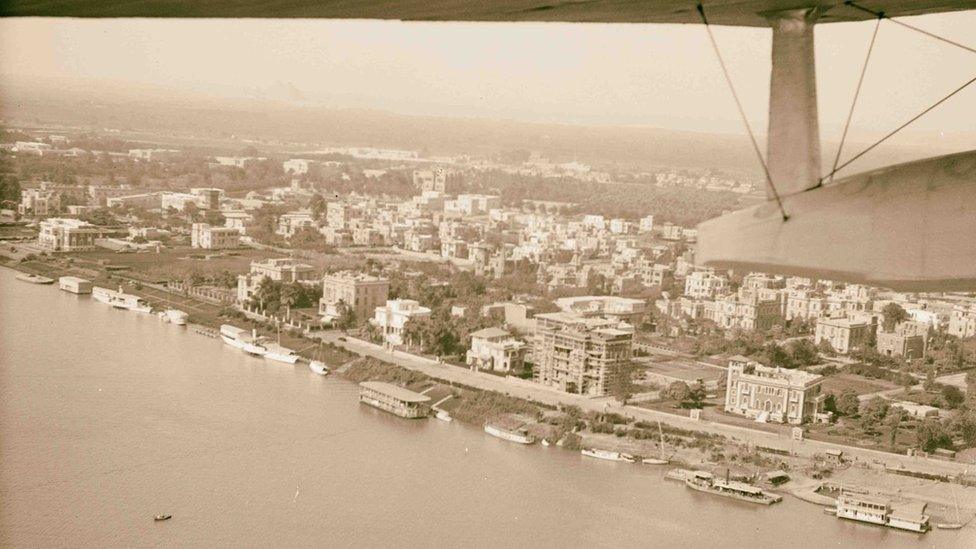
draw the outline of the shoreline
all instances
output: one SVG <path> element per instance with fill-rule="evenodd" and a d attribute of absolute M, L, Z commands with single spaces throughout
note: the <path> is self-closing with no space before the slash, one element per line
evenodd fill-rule
<path fill-rule="evenodd" d="M 403 384 L 428 384 L 432 387 L 440 386 L 452 393 L 459 392 L 465 398 L 450 398 L 442 407 L 461 422 L 479 428 L 489 419 L 502 415 L 527 414 L 543 415 L 545 411 L 578 407 L 570 403 L 553 405 L 503 392 L 476 387 L 414 369 L 314 337 L 288 334 L 287 339 L 294 343 L 305 343 L 304 348 L 295 350 L 307 361 L 311 358 L 310 347 L 321 348 L 332 356 L 326 359 L 334 375 L 353 384 L 367 378 Z M 668 442 L 682 441 L 682 452 L 671 445 L 672 456 L 665 470 L 676 467 L 713 469 L 749 463 L 737 459 L 760 453 L 735 438 L 667 424 Z M 221 319 L 223 308 L 198 299 L 151 287 L 152 291 L 146 290 L 145 284 L 130 282 L 126 291 L 147 299 L 156 307 L 161 303 L 192 304 L 199 308 L 210 309 L 207 314 L 192 314 L 186 327 L 209 337 L 219 328 L 222 320 L 243 324 L 267 331 L 267 325 L 247 319 L 242 315 Z M 571 433 L 578 436 L 577 442 L 561 449 L 578 452 L 580 447 L 593 447 L 636 454 L 645 457 L 658 457 L 658 443 L 651 446 L 641 440 L 615 434 L 562 429 L 562 434 Z M 820 481 L 794 473 L 792 466 L 786 464 L 793 481 L 772 489 L 822 508 L 828 498 L 811 492 Z M 15 272 L 39 274 L 53 278 L 75 274 L 39 260 L 35 262 L 44 264 L 45 269 L 34 269 L 16 262 L 0 261 L 0 265 Z M 904 499 L 908 496 L 945 508 L 950 498 L 917 494 L 899 489 L 894 493 L 884 493 L 888 497 Z M 616 415 L 627 410 L 623 407 L 606 409 L 605 414 Z M 129 280 L 125 278 L 101 272 L 99 278 Z M 976 507 L 968 505 L 962 507 L 970 515 L 976 511 Z M 719 451 L 720 459 L 712 460 L 715 450 Z M 282 331 L 282 343 L 287 345 L 286 334 Z M 533 427 L 546 426 L 537 419 Z M 766 456 L 767 461 L 780 457 Z M 159 296 L 163 291 L 170 299 Z"/>

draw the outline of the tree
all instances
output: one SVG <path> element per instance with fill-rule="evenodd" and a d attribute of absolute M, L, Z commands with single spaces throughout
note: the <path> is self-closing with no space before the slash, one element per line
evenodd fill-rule
<path fill-rule="evenodd" d="M 889 428 L 889 446 L 894 451 L 897 440 L 898 431 L 902 422 L 907 414 L 902 408 L 896 407 L 892 407 L 888 409 L 887 416 L 884 423 Z"/>
<path fill-rule="evenodd" d="M 857 415 L 859 410 L 859 400 L 856 392 L 851 389 L 845 389 L 837 399 L 836 408 L 838 414 L 849 417 L 853 417 Z"/>
<path fill-rule="evenodd" d="M 965 400 L 966 396 L 959 388 L 953 385 L 943 385 L 941 388 L 941 393 L 944 401 L 949 408 L 954 409 L 959 408 Z"/>
<path fill-rule="evenodd" d="M 868 401 L 860 412 L 861 417 L 866 424 L 873 426 L 880 425 L 885 418 L 889 409 L 889 405 L 887 401 L 881 397 L 875 396 Z"/>
<path fill-rule="evenodd" d="M 908 312 L 898 304 L 893 302 L 887 304 L 883 307 L 882 312 L 884 318 L 883 323 L 883 327 L 884 331 L 889 332 L 893 331 L 894 327 L 899 323 L 909 319 Z"/>
<path fill-rule="evenodd" d="M 683 402 L 688 399 L 691 394 L 691 390 L 687 383 L 680 381 L 675 381 L 669 385 L 665 393 L 668 399 Z"/>
<path fill-rule="evenodd" d="M 817 346 L 810 339 L 799 339 L 789 343 L 788 347 L 793 363 L 799 366 L 807 366 L 820 363 L 820 359 Z"/>
<path fill-rule="evenodd" d="M 321 194 L 316 193 L 310 198 L 309 207 L 316 219 L 321 219 L 326 212 L 327 202 Z"/>
<path fill-rule="evenodd" d="M 770 342 L 764 347 L 759 360 L 769 366 L 773 366 L 787 368 L 795 368 L 796 366 L 791 355 L 785 348 L 774 342 Z"/>
<path fill-rule="evenodd" d="M 356 325 L 356 315 L 353 308 L 343 300 L 339 300 L 336 305 L 337 312 L 339 313 L 336 322 L 336 326 L 341 329 L 346 330 L 352 328 Z"/>
<path fill-rule="evenodd" d="M 916 433 L 918 446 L 926 452 L 932 452 L 936 449 L 941 448 L 952 449 L 952 438 L 942 422 L 936 419 L 927 419 L 917 426 Z"/>
<path fill-rule="evenodd" d="M 609 394 L 615 398 L 626 406 L 628 400 L 632 397 L 634 389 L 634 384 L 632 380 L 633 368 L 633 363 L 628 363 L 620 366 L 616 376 L 613 377 L 609 388 Z"/>

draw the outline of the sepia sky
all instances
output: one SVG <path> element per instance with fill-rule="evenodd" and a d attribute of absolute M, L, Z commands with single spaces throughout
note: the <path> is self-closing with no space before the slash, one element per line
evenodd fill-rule
<path fill-rule="evenodd" d="M 643 125 L 700 131 L 741 133 L 741 124 L 702 26 L 526 23 L 418 23 L 318 20 L 260 20 L 46 19 L 0 19 L 0 73 L 9 81 L 24 77 L 63 77 L 157 85 L 219 96 L 293 98 L 332 107 L 367 107 L 409 114 L 483 117 L 582 124 Z M 856 130 L 875 134 L 893 128 L 976 74 L 976 56 L 884 21 L 881 28 L 854 123 Z M 825 139 L 835 138 L 846 115 L 874 22 L 822 25 L 816 29 L 821 122 Z M 716 35 L 754 128 L 765 130 L 770 38 L 768 29 L 716 28 Z M 976 135 L 976 86 L 971 87 L 913 126 L 914 131 Z M 911 18 L 906 21 L 964 43 L 974 41 L 976 11 Z"/>

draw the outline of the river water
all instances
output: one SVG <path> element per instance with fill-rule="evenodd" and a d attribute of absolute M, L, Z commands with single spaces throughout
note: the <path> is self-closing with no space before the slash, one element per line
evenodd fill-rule
<path fill-rule="evenodd" d="M 380 546 L 743 547 L 821 547 L 825 546 L 976 547 L 972 529 L 919 535 L 837 520 L 815 506 L 790 498 L 769 508 L 715 498 L 662 479 L 664 469 L 597 461 L 555 448 L 524 447 L 487 436 L 477 428 L 434 420 L 410 422 L 358 404 L 356 386 L 340 379 L 315 376 L 304 367 L 281 366 L 248 356 L 217 341 L 147 315 L 115 310 L 89 298 L 15 280 L 13 270 L 0 271 L 0 545 L 28 547 L 85 546 L 307 547 Z M 153 523 L 153 515 L 172 514 L 170 522 Z"/>

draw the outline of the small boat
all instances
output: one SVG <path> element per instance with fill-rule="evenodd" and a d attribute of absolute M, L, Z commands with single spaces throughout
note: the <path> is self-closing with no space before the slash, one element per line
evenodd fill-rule
<path fill-rule="evenodd" d="M 275 343 L 266 343 L 264 346 L 266 351 L 264 357 L 271 360 L 293 365 L 297 362 L 300 356 L 292 350 Z"/>
<path fill-rule="evenodd" d="M 825 507 L 822 509 L 825 514 L 833 515 L 836 516 L 836 508 L 832 507 Z"/>
<path fill-rule="evenodd" d="M 91 281 L 82 278 L 71 276 L 64 276 L 59 278 L 59 285 L 60 289 L 71 293 L 80 294 L 91 294 L 93 285 Z"/>
<path fill-rule="evenodd" d="M 273 343 L 266 343 L 264 346 L 266 350 L 264 357 L 271 360 L 293 365 L 299 360 L 300 356 L 291 349 L 281 346 L 280 329 L 280 323 L 277 330 L 277 342 Z"/>
<path fill-rule="evenodd" d="M 960 523 L 936 523 L 936 527 L 940 529 L 951 530 L 957 530 L 963 528 L 964 525 Z"/>
<path fill-rule="evenodd" d="M 315 360 L 311 360 L 309 363 L 309 369 L 315 373 L 321 375 L 327 375 L 330 371 L 328 367 L 322 362 Z"/>
<path fill-rule="evenodd" d="M 165 514 L 162 514 L 154 516 L 154 521 L 164 521 L 168 520 L 173 517 L 171 516 L 173 515 Z"/>
<path fill-rule="evenodd" d="M 185 312 L 177 309 L 168 309 L 158 314 L 163 321 L 182 326 L 187 325 L 187 320 L 189 315 Z"/>
<path fill-rule="evenodd" d="M 624 462 L 633 463 L 637 460 L 632 455 L 613 451 L 591 448 L 589 449 L 582 449 L 580 453 L 584 456 L 611 461 L 619 461 Z"/>
<path fill-rule="evenodd" d="M 267 353 L 267 349 L 261 344 L 255 330 L 250 333 L 244 329 L 230 325 L 225 324 L 220 326 L 220 336 L 224 342 L 249 354 L 257 356 L 263 356 Z"/>
<path fill-rule="evenodd" d="M 53 284 L 54 279 L 49 278 L 33 274 L 22 273 L 16 276 L 16 279 L 27 282 L 35 284 Z"/>
<path fill-rule="evenodd" d="M 513 429 L 507 429 L 487 423 L 485 423 L 483 428 L 486 433 L 501 439 L 521 444 L 533 444 L 535 439 L 525 428 Z"/>
<path fill-rule="evenodd" d="M 653 465 L 665 465 L 669 463 L 669 461 L 665 459 L 649 458 L 644 458 L 641 462 L 642 464 Z"/>
<path fill-rule="evenodd" d="M 551 446 L 550 445 L 550 443 L 547 438 L 546 440 L 545 438 L 541 440 L 541 445 L 547 447 Z"/>
<path fill-rule="evenodd" d="M 435 414 L 435 418 L 442 421 L 448 422 L 452 422 L 453 418 L 447 411 L 443 410 L 437 410 Z"/>

